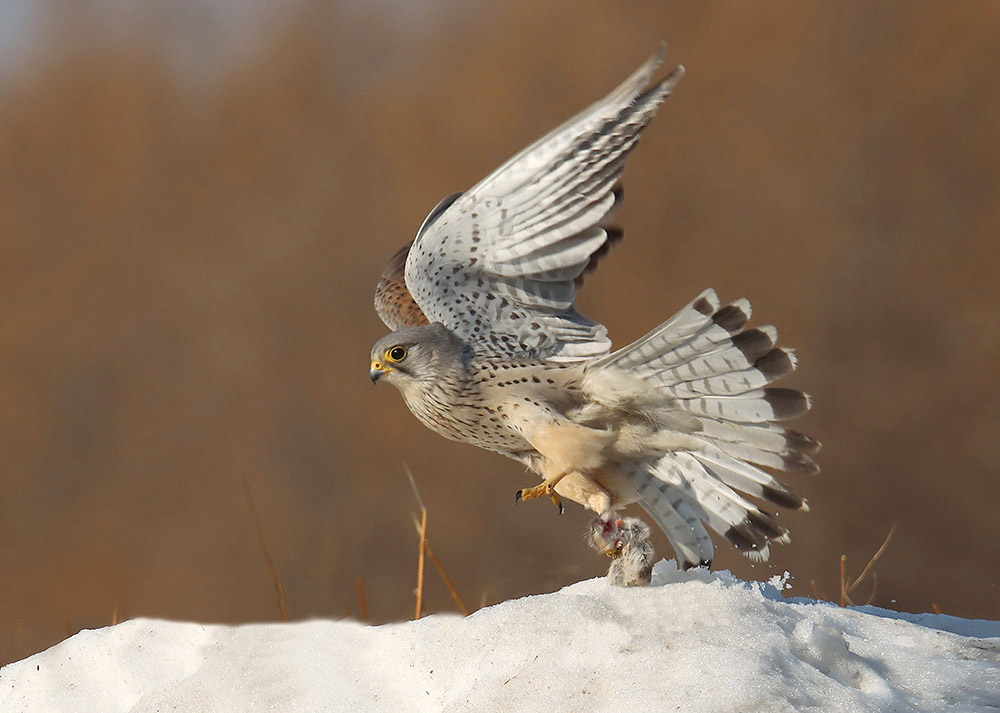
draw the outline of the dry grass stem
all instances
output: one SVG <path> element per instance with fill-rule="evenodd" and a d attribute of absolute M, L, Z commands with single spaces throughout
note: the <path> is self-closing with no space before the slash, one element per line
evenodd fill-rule
<path fill-rule="evenodd" d="M 895 525 L 892 525 L 883 543 L 870 560 L 856 580 L 848 588 L 848 592 L 852 591 L 857 587 L 874 565 L 875 563 L 883 553 L 890 541 L 895 529 Z"/>
<path fill-rule="evenodd" d="M 877 574 L 872 570 L 875 564 L 887 548 L 895 529 L 893 524 L 882 544 L 868 562 L 860 574 L 853 582 L 849 584 L 846 571 L 846 555 L 841 555 L 840 568 L 840 606 L 846 606 L 855 604 L 850 595 L 860 584 L 871 571 L 872 575 L 873 585 L 871 594 L 865 603 L 870 605 L 876 596 L 877 586 Z"/>
<path fill-rule="evenodd" d="M 419 507 L 421 511 L 425 511 L 426 509 L 420 494 L 411 470 L 408 465 L 404 464 L 404 468 L 412 488 Z"/>
<path fill-rule="evenodd" d="M 932 608 L 935 614 L 943 614 L 943 610 L 935 603 L 932 603 Z"/>
<path fill-rule="evenodd" d="M 422 509 L 421 513 L 420 536 L 420 546 L 418 562 L 418 577 L 416 594 L 415 619 L 419 619 L 421 615 L 423 592 L 426 543 L 427 519 L 427 509 Z"/>
<path fill-rule="evenodd" d="M 413 475 L 408 465 L 404 464 L 404 468 L 408 477 L 416 499 L 421 512 L 421 517 L 419 529 L 420 539 L 420 546 L 418 557 L 418 577 L 416 595 L 415 615 L 414 619 L 419 619 L 421 615 L 423 594 L 425 562 L 425 554 L 427 547 L 427 510 L 423 502 L 421 497 Z"/>
<path fill-rule="evenodd" d="M 266 566 L 276 591 L 279 607 L 284 621 L 288 621 L 289 617 L 286 606 L 284 590 L 276 574 L 272 559 L 267 547 L 264 534 L 248 480 L 244 476 L 242 480 L 249 508 L 258 539 L 259 544 L 265 560 Z"/>
<path fill-rule="evenodd" d="M 113 609 L 111 621 L 111 625 L 117 625 L 119 622 L 119 606 L 117 602 L 115 602 Z"/>
<path fill-rule="evenodd" d="M 419 524 L 414 517 L 414 523 L 420 535 L 420 548 L 418 568 L 418 578 L 416 612 L 415 618 L 419 619 L 421 615 L 425 554 L 430 557 L 463 615 L 468 617 L 469 611 L 457 591 L 452 581 L 444 569 L 440 561 L 434 553 L 427 538 L 427 510 L 423 502 L 411 470 L 408 466 L 404 465 L 405 469 L 419 507 L 421 511 L 421 518 Z"/>
<path fill-rule="evenodd" d="M 877 572 L 872 571 L 872 580 L 873 582 L 872 591 L 869 597 L 865 603 L 866 606 L 871 604 L 874 600 L 877 593 L 878 580 L 877 579 Z"/>
<path fill-rule="evenodd" d="M 435 565 L 446 585 L 452 597 L 458 606 L 464 616 L 469 616 L 469 611 L 459 595 L 450 578 L 445 571 L 440 562 L 427 542 L 426 547 L 427 554 Z"/>
<path fill-rule="evenodd" d="M 820 600 L 829 601 L 829 599 L 819 588 L 815 579 L 811 579 L 810 583 L 811 583 L 812 590 L 815 598 Z"/>
<path fill-rule="evenodd" d="M 359 575 L 356 579 L 356 584 L 359 600 L 360 614 L 363 621 L 368 621 L 368 612 L 362 579 Z"/>
<path fill-rule="evenodd" d="M 452 581 L 444 569 L 440 561 L 433 551 L 428 539 L 425 538 L 425 547 L 426 553 L 431 559 L 449 590 L 449 592 L 464 616 L 469 616 L 469 611 L 458 593 Z M 419 534 L 421 528 L 419 523 L 414 517 L 414 524 Z"/>
<path fill-rule="evenodd" d="M 841 555 L 840 564 L 840 606 L 843 607 L 853 603 L 848 595 L 846 568 L 846 555 Z"/>

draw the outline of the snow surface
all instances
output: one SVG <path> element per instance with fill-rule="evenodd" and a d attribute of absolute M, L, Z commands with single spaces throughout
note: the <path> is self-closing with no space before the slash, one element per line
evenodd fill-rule
<path fill-rule="evenodd" d="M 742 582 L 727 573 L 677 572 L 672 563 L 660 562 L 649 588 L 618 589 L 599 579 L 582 582 L 552 594 L 532 596 L 486 608 L 467 618 L 442 613 L 413 622 L 376 626 L 344 621 L 218 626 L 139 619 L 103 629 L 82 632 L 44 652 L 0 669 L 0 712 L 210 711 L 214 713 L 353 711 L 707 711 L 996 711 L 1000 706 L 1000 622 L 975 621 L 940 615 L 904 615 L 876 608 L 848 609 L 804 599 L 783 599 L 777 577 L 768 584 Z"/>

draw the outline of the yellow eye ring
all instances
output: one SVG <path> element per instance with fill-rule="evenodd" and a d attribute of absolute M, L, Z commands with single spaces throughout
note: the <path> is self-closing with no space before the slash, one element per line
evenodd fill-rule
<path fill-rule="evenodd" d="M 399 362 L 406 358 L 407 354 L 406 348 L 400 346 L 396 346 L 386 351 L 385 358 L 387 362 Z"/>

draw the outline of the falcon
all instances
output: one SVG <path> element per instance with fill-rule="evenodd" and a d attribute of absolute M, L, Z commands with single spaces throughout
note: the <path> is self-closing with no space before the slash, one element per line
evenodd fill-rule
<path fill-rule="evenodd" d="M 590 532 L 595 547 L 617 559 L 608 575 L 617 584 L 648 584 L 652 560 L 648 526 L 618 512 L 637 502 L 669 538 L 682 568 L 710 565 L 714 550 L 706 525 L 752 559 L 766 560 L 771 542 L 788 542 L 788 530 L 755 500 L 790 509 L 808 510 L 806 501 L 774 476 L 771 471 L 816 472 L 817 441 L 780 424 L 809 410 L 811 399 L 800 391 L 769 386 L 797 366 L 794 352 L 777 346 L 774 326 L 747 328 L 752 309 L 745 298 L 723 305 L 713 290 L 706 290 L 666 321 L 635 342 L 613 352 L 606 328 L 575 309 L 575 294 L 584 276 L 623 234 L 608 221 L 623 196 L 620 183 L 626 159 L 661 104 L 685 73 L 682 66 L 650 86 L 664 53 L 663 48 L 614 91 L 513 157 L 470 190 L 446 197 L 428 214 L 413 240 L 390 260 L 375 291 L 375 310 L 393 332 L 378 341 L 371 350 L 370 379 L 394 384 L 420 422 L 447 438 L 473 444 L 516 460 L 541 477 L 541 484 L 516 491 L 516 501 L 548 497 L 562 509 L 562 498 L 574 501 L 597 513 Z"/>

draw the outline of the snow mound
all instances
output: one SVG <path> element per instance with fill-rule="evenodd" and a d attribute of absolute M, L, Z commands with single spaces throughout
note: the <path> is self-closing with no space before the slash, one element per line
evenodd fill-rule
<path fill-rule="evenodd" d="M 603 578 L 582 582 L 552 594 L 527 597 L 486 608 L 467 618 L 441 614 L 413 622 L 372 627 L 353 622 L 315 621 L 292 624 L 210 626 L 143 619 L 81 633 L 44 652 L 0 669 L 0 711 L 29 712 L 280 711 L 284 713 L 328 711 L 707 711 L 995 711 L 1000 705 L 1000 624 L 938 615 L 904 615 L 869 607 L 862 611 L 801 599 L 783 599 L 777 577 L 768 584 L 742 582 L 727 573 L 677 572 L 672 563 L 660 562 L 650 588 L 612 589 Z"/>

